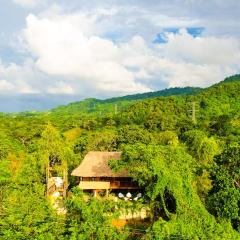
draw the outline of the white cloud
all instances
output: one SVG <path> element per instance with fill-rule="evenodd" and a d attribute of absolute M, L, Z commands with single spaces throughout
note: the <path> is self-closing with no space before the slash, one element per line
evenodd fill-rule
<path fill-rule="evenodd" d="M 0 80 L 0 91 L 5 91 L 12 90 L 14 87 L 15 86 L 6 80 L 4 79 L 2 80 Z"/>
<path fill-rule="evenodd" d="M 43 4 L 47 1 L 45 0 L 13 0 L 14 3 L 21 6 L 21 7 L 28 8 L 32 8 Z"/>
<path fill-rule="evenodd" d="M 143 15 L 141 16 L 143 17 L 147 20 L 148 20 L 154 25 L 161 27 L 161 28 L 166 27 L 177 27 L 190 26 L 194 26 L 200 23 L 198 19 L 193 19 L 186 17 L 171 17 L 166 15 L 160 14 L 151 14 L 151 12 L 146 11 L 142 11 Z"/>
<path fill-rule="evenodd" d="M 84 20 L 82 16 L 62 16 L 58 18 L 48 19 L 45 18 L 41 19 L 31 15 L 27 18 L 27 27 L 24 32 L 25 39 L 32 52 L 37 58 L 36 64 L 40 70 L 48 74 L 55 75 L 71 76 L 77 78 L 80 84 L 85 81 L 89 82 L 94 88 L 96 87 L 100 90 L 106 91 L 123 92 L 128 93 L 130 92 L 147 91 L 151 89 L 139 83 L 135 83 L 135 74 L 127 69 L 122 62 L 122 47 L 109 40 L 90 34 L 89 29 L 94 28 L 91 24 L 88 19 Z M 93 20 L 93 25 L 96 23 Z"/>
<path fill-rule="evenodd" d="M 55 4 L 39 15 L 30 14 L 26 20 L 26 26 L 21 34 L 21 38 L 27 52 L 31 56 L 22 64 L 13 64 L 5 65 L 0 62 L 0 92 L 6 91 L 14 93 L 35 94 L 44 94 L 93 97 L 105 97 L 157 90 L 164 87 L 187 86 L 208 86 L 221 80 L 226 76 L 236 73 L 240 68 L 240 39 L 235 37 L 221 37 L 202 35 L 194 38 L 183 28 L 176 34 L 165 32 L 166 44 L 153 44 L 142 30 L 147 26 L 135 23 L 131 14 L 128 19 L 125 14 L 134 13 L 134 8 L 118 8 L 114 6 L 110 8 L 97 8 L 93 11 L 83 10 L 67 14 L 61 6 Z M 151 16 L 147 10 L 135 9 L 138 13 L 142 11 L 141 19 L 144 19 L 144 24 L 148 21 L 154 26 L 165 27 L 169 26 L 166 22 L 170 22 L 172 26 L 193 25 L 197 23 L 197 19 L 164 16 L 155 14 Z M 117 39 L 111 38 L 114 28 L 121 33 L 126 28 L 129 36 Z M 136 30 L 132 31 L 136 24 Z M 119 19 L 124 21 L 119 23 Z"/>
<path fill-rule="evenodd" d="M 9 93 L 14 94 L 25 94 L 40 93 L 43 89 L 42 84 L 44 87 L 44 78 L 42 73 L 38 71 L 38 70 L 35 66 L 34 62 L 31 61 L 33 60 L 25 60 L 27 61 L 22 64 L 24 65 L 18 65 L 13 63 L 8 65 L 4 65 L 4 64 L 0 62 L 0 74 L 4 79 L 4 80 L 1 84 L 0 90 L 1 94 L 6 94 L 6 89 Z M 40 82 L 42 79 L 42 83 Z"/>
<path fill-rule="evenodd" d="M 56 85 L 58 86 L 53 87 L 49 87 L 47 90 L 48 93 L 53 94 L 74 94 L 74 89 L 69 85 L 63 82 L 60 82 Z"/>
<path fill-rule="evenodd" d="M 191 35 L 187 33 L 185 29 L 181 29 L 179 34 L 175 34 L 171 33 L 166 35 L 168 41 L 167 44 L 162 44 L 158 46 L 163 52 L 165 57 L 172 59 L 182 60 L 193 63 L 198 64 L 207 64 L 223 65 L 225 66 L 230 65 L 239 64 L 240 60 L 240 40 L 236 38 L 220 38 L 209 36 L 211 37 L 202 37 L 200 36 L 195 38 Z"/>
<path fill-rule="evenodd" d="M 220 38 L 208 36 L 194 37 L 189 34 L 185 29 L 181 29 L 179 33 L 175 34 L 171 33 L 166 33 L 167 44 L 149 44 L 140 36 L 133 36 L 129 41 L 117 42 L 98 36 L 98 16 L 95 11 L 93 15 L 80 13 L 68 14 L 62 14 L 58 12 L 51 15 L 38 17 L 34 15 L 29 15 L 27 19 L 27 25 L 23 32 L 23 37 L 30 53 L 34 55 L 36 59 L 35 67 L 41 72 L 49 76 L 49 79 L 65 78 L 64 83 L 54 83 L 48 82 L 49 87 L 44 90 L 50 93 L 58 94 L 62 93 L 69 94 L 78 94 L 84 92 L 84 87 L 93 92 L 99 91 L 99 96 L 110 93 L 113 95 L 148 91 L 160 88 L 164 85 L 170 87 L 191 85 L 189 86 L 208 86 L 221 80 L 226 76 L 236 73 L 240 67 L 240 41 L 236 38 Z"/>

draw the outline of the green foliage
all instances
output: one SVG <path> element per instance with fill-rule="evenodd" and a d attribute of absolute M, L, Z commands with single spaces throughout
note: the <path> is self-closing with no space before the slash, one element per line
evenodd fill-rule
<path fill-rule="evenodd" d="M 112 151 L 116 150 L 117 140 L 116 133 L 114 129 L 105 129 L 107 130 L 95 131 L 87 132 L 83 132 L 81 136 L 80 137 L 76 139 L 74 146 L 74 152 L 81 155 L 82 156 L 88 152 L 89 151 Z"/>
<path fill-rule="evenodd" d="M 162 145 L 168 145 L 177 146 L 179 144 L 179 140 L 177 134 L 175 132 L 171 131 L 165 131 L 163 132 L 157 133 L 155 137 L 157 142 L 158 143 Z"/>
<path fill-rule="evenodd" d="M 95 113 L 101 114 L 112 113 L 116 111 L 115 107 L 117 104 L 117 110 L 120 111 L 131 105 L 134 101 L 140 100 L 157 97 L 164 96 L 169 96 L 184 95 L 193 94 L 198 92 L 202 89 L 198 88 L 188 87 L 182 88 L 174 88 L 166 89 L 159 91 L 140 94 L 131 95 L 103 100 L 91 98 L 86 99 L 80 102 L 71 103 L 66 106 L 61 106 L 52 110 L 52 114 L 56 115 L 64 113 L 67 114 L 80 113 L 97 114 Z"/>
<path fill-rule="evenodd" d="M 219 153 L 220 149 L 214 137 L 207 137 L 206 133 L 202 131 L 198 130 L 191 130 L 189 131 L 188 131 L 183 134 L 183 138 L 185 141 L 189 149 L 190 153 L 198 159 L 203 164 L 211 164 L 212 161 L 214 156 Z"/>
<path fill-rule="evenodd" d="M 223 218 L 230 219 L 234 226 L 234 221 L 240 222 L 240 148 L 239 143 L 232 143 L 231 145 L 227 146 L 224 150 L 222 154 L 216 156 L 215 160 L 216 164 L 213 166 L 212 170 L 213 188 L 210 193 L 208 199 L 208 205 L 209 209 L 215 216 Z M 235 228 L 239 230 L 239 225 L 235 226 Z"/>
<path fill-rule="evenodd" d="M 152 134 L 150 132 L 143 128 L 136 125 L 127 125 L 118 129 L 117 138 L 117 143 L 120 145 L 124 144 L 141 142 L 144 143 L 150 143 L 153 138 Z"/>
<path fill-rule="evenodd" d="M 0 227 L 0 238 L 4 240 L 13 239 L 19 240 L 24 239 L 55 239 L 62 234 L 61 228 L 65 225 L 61 218 L 57 217 L 51 208 L 45 197 L 45 186 L 41 182 L 41 175 L 39 172 L 38 162 L 34 157 L 29 157 L 24 160 L 22 166 L 14 178 L 8 179 L 9 183 L 8 188 L 4 189 L 4 199 L 2 199 L 2 204 L 3 208 L 1 212 Z"/>
<path fill-rule="evenodd" d="M 146 193 L 152 202 L 153 210 L 153 216 L 157 219 L 149 230 L 149 234 L 157 239 L 165 239 L 176 237 L 182 239 L 238 239 L 237 235 L 231 228 L 230 223 L 218 224 L 215 220 L 206 210 L 192 185 L 192 172 L 191 167 L 193 159 L 180 148 L 166 146 L 135 144 L 137 145 L 126 146 L 123 158 L 125 165 L 134 178 L 138 181 L 140 185 L 145 187 Z M 166 199 L 166 191 L 171 194 Z M 176 203 L 176 207 L 172 206 Z"/>
<path fill-rule="evenodd" d="M 66 235 L 69 239 L 73 240 L 88 239 L 97 239 L 101 240 L 110 239 L 127 239 L 128 232 L 116 228 L 112 226 L 112 220 L 117 217 L 117 214 L 113 212 L 116 211 L 114 201 L 92 199 L 87 201 L 85 200 L 82 192 L 76 187 L 73 191 L 73 196 L 67 201 L 66 205 L 68 210 L 66 227 L 67 231 Z"/>
<path fill-rule="evenodd" d="M 141 232 L 142 239 L 239 239 L 240 223 L 240 181 L 239 157 L 240 125 L 240 79 L 238 75 L 226 79 L 222 82 L 206 89 L 178 88 L 105 100 L 89 99 L 41 113 L 28 112 L 16 114 L 0 114 L 0 239 L 132 239 L 141 238 L 129 228 L 116 228 L 112 226 L 112 219 L 118 218 L 116 206 L 133 209 L 138 207 L 133 204 L 118 206 L 115 202 L 104 199 L 85 199 L 77 189 L 71 189 L 75 184 L 75 178 L 70 178 L 69 196 L 66 201 L 67 215 L 57 215 L 51 204 L 45 197 L 46 184 L 45 169 L 48 160 L 61 162 L 68 166 L 69 175 L 88 151 L 122 151 L 123 161 L 110 161 L 110 166 L 117 171 L 124 167 L 143 188 L 144 196 L 141 203 L 151 210 L 151 216 Z M 192 102 L 196 102 L 196 124 L 192 120 Z"/>

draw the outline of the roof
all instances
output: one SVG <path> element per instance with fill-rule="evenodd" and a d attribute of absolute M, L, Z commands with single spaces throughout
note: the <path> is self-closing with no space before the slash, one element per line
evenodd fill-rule
<path fill-rule="evenodd" d="M 90 151 L 84 158 L 79 166 L 75 169 L 73 171 L 71 174 L 72 176 L 87 177 L 128 177 L 128 173 L 125 169 L 121 171 L 116 173 L 112 171 L 108 165 L 108 160 L 113 159 L 120 160 L 121 154 L 121 152 L 106 152 L 94 151 Z"/>

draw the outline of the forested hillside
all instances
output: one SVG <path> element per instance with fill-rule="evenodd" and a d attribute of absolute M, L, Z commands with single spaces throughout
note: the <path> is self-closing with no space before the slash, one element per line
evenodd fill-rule
<path fill-rule="evenodd" d="M 240 81 L 239 74 L 206 89 L 184 88 L 104 100 L 89 99 L 82 102 L 56 108 L 51 111 L 34 114 L 0 115 L 0 135 L 1 139 L 0 154 L 0 239 L 140 239 L 240 239 Z M 119 214 L 118 209 L 129 206 L 124 203 L 120 206 L 108 199 L 92 199 L 85 201 L 82 192 L 75 187 L 75 179 L 70 176 L 71 171 L 78 165 L 88 151 L 122 151 L 123 157 L 121 162 L 112 160 L 110 165 L 116 171 L 126 167 L 133 178 L 144 190 L 144 198 L 140 204 L 145 205 L 151 210 L 148 221 L 119 228 L 114 227 L 111 223 Z M 67 213 L 58 215 L 45 195 L 46 189 L 45 166 L 50 156 L 57 156 L 58 159 L 66 161 L 68 166 L 69 182 L 68 196 L 64 203 Z"/>
<path fill-rule="evenodd" d="M 180 95 L 184 95 L 193 94 L 199 92 L 202 88 L 187 87 L 182 88 L 174 88 L 166 89 L 158 91 L 139 94 L 129 95 L 121 97 L 117 97 L 104 100 L 90 98 L 83 101 L 72 103 L 66 106 L 61 106 L 54 109 L 51 112 L 55 114 L 60 113 L 60 114 L 67 113 L 73 114 L 74 113 L 86 113 L 90 114 L 91 113 L 95 114 L 114 113 L 120 111 L 124 109 L 131 104 L 138 100 L 142 100 L 150 98 L 163 96 Z"/>

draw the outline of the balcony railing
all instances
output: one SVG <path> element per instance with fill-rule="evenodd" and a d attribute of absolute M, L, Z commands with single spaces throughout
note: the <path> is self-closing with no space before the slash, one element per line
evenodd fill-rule
<path fill-rule="evenodd" d="M 95 189 L 110 189 L 110 182 L 94 181 L 80 181 L 79 186 L 80 188 L 84 190 L 84 189 L 88 190 Z"/>
<path fill-rule="evenodd" d="M 131 182 L 127 182 L 115 181 L 111 182 L 107 181 L 80 181 L 79 183 L 79 187 L 84 190 L 84 189 L 87 190 L 105 189 L 137 189 L 139 188 L 135 183 Z"/>

